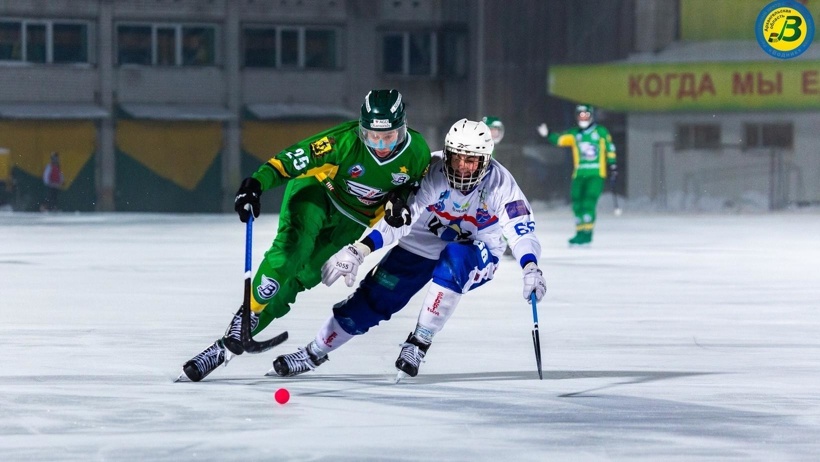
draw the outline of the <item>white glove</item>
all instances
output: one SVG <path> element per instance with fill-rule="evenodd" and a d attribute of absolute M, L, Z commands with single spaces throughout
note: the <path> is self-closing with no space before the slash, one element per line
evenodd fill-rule
<path fill-rule="evenodd" d="M 523 296 L 525 300 L 529 300 L 532 293 L 534 292 L 537 301 L 541 301 L 547 290 L 546 283 L 541 271 L 535 262 L 529 262 L 523 269 Z"/>
<path fill-rule="evenodd" d="M 328 260 L 323 266 L 321 271 L 322 281 L 325 285 L 330 286 L 341 276 L 344 276 L 345 282 L 348 287 L 352 287 L 355 281 L 359 265 L 363 262 L 364 258 L 371 252 L 368 246 L 358 242 L 357 243 L 349 245 L 339 251 Z"/>
<path fill-rule="evenodd" d="M 549 131 L 547 126 L 546 123 L 541 123 L 537 128 L 537 130 L 540 136 L 546 138 L 548 135 Z"/>

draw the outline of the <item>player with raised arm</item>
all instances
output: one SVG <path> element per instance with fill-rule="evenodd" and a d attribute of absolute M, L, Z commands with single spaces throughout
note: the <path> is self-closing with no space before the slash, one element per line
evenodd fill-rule
<path fill-rule="evenodd" d="M 327 360 L 328 354 L 357 335 L 361 335 L 403 308 L 411 297 L 431 281 L 414 330 L 403 345 L 396 363 L 400 379 L 404 374 L 415 376 L 435 336 L 444 326 L 464 294 L 483 285 L 491 279 L 508 241 L 523 272 L 523 296 L 527 301 L 533 292 L 539 301 L 546 293 L 546 284 L 538 265 L 541 247 L 535 233 L 535 221 L 530 205 L 509 171 L 491 157 L 494 145 L 487 124 L 463 119 L 454 124 L 446 136 L 443 158 L 434 155 L 429 174 L 424 178 L 418 191 L 405 206 L 393 206 L 408 211 L 413 225 L 395 228 L 382 221 L 363 239 L 340 250 L 322 268 L 322 281 L 329 286 L 341 276 L 350 287 L 365 257 L 373 251 L 399 241 L 373 270 L 369 272 L 352 296 L 334 306 L 333 313 L 306 347 L 276 358 L 269 375 L 292 376 L 314 369 Z"/>
<path fill-rule="evenodd" d="M 235 199 L 235 209 L 243 223 L 260 214 L 260 197 L 263 191 L 287 184 L 280 212 L 277 234 L 253 278 L 250 305 L 250 326 L 252 335 L 259 334 L 272 320 L 288 313 L 298 293 L 320 283 L 322 265 L 340 249 L 353 242 L 384 215 L 391 222 L 404 224 L 401 207 L 395 209 L 383 207 L 391 197 L 391 204 L 401 204 L 413 185 L 418 183 L 429 167 L 431 155 L 428 145 L 419 133 L 407 127 L 405 109 L 401 94 L 395 90 L 373 90 L 366 95 L 359 120 L 347 122 L 303 140 L 277 154 L 242 182 Z M 221 364 L 245 352 L 240 336 L 242 324 L 241 309 L 233 317 L 225 334 L 202 352 L 184 364 L 182 377 L 198 382 Z"/>
<path fill-rule="evenodd" d="M 571 246 L 583 246 L 591 243 L 596 217 L 597 202 L 605 186 L 605 180 L 609 174 L 612 183 L 617 175 L 616 152 L 610 133 L 604 126 L 596 123 L 592 105 L 578 105 L 575 110 L 577 126 L 564 131 L 550 133 L 547 125 L 543 123 L 537 127 L 537 132 L 551 144 L 561 147 L 571 147 L 574 167 L 570 193 L 576 225 L 576 234 L 568 241 Z"/>

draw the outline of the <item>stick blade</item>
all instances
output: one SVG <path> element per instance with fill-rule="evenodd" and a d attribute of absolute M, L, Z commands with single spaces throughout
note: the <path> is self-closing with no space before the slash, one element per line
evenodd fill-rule
<path fill-rule="evenodd" d="M 541 357 L 540 336 L 537 327 L 532 330 L 532 336 L 536 362 L 538 375 L 539 375 L 539 380 L 543 380 L 542 365 Z"/>
<path fill-rule="evenodd" d="M 250 338 L 243 338 L 243 346 L 246 352 L 253 354 L 261 353 L 269 350 L 285 342 L 288 338 L 288 332 L 285 331 L 270 339 L 264 341 L 258 342 Z"/>

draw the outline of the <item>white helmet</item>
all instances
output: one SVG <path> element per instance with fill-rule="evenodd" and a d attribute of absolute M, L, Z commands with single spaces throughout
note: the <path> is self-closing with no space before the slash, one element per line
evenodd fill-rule
<path fill-rule="evenodd" d="M 445 138 L 444 158 L 445 170 L 450 186 L 461 191 L 470 190 L 480 182 L 486 174 L 494 148 L 494 144 L 489 127 L 483 122 L 470 121 L 465 118 L 458 121 L 451 127 Z M 478 167 L 473 174 L 468 177 L 457 175 L 452 165 L 452 158 L 455 154 L 480 157 Z"/>

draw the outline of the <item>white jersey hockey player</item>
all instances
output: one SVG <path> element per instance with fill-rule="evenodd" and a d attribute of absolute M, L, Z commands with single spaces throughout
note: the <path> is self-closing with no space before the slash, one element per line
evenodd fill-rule
<path fill-rule="evenodd" d="M 490 281 L 508 242 L 523 271 L 523 297 L 528 300 L 533 292 L 540 301 L 546 292 L 546 283 L 537 264 L 541 249 L 535 234 L 535 221 L 530 204 L 508 170 L 492 158 L 493 141 L 487 124 L 462 119 L 452 126 L 446 137 L 443 155 L 434 157 L 417 193 L 406 204 L 392 202 L 386 211 L 395 220 L 382 220 L 364 239 L 341 250 L 326 263 L 322 270 L 323 283 L 330 285 L 342 276 L 351 288 L 359 266 L 370 252 L 397 242 L 374 270 L 369 272 L 352 296 L 334 306 L 333 313 L 306 348 L 276 358 L 269 375 L 292 376 L 314 369 L 327 360 L 327 354 L 357 335 L 363 334 L 404 307 L 412 296 L 432 280 L 419 315 L 416 328 L 403 345 L 396 363 L 400 379 L 405 374 L 415 377 L 435 334 L 442 329 L 463 295 Z M 406 218 L 395 221 L 397 215 Z"/>

